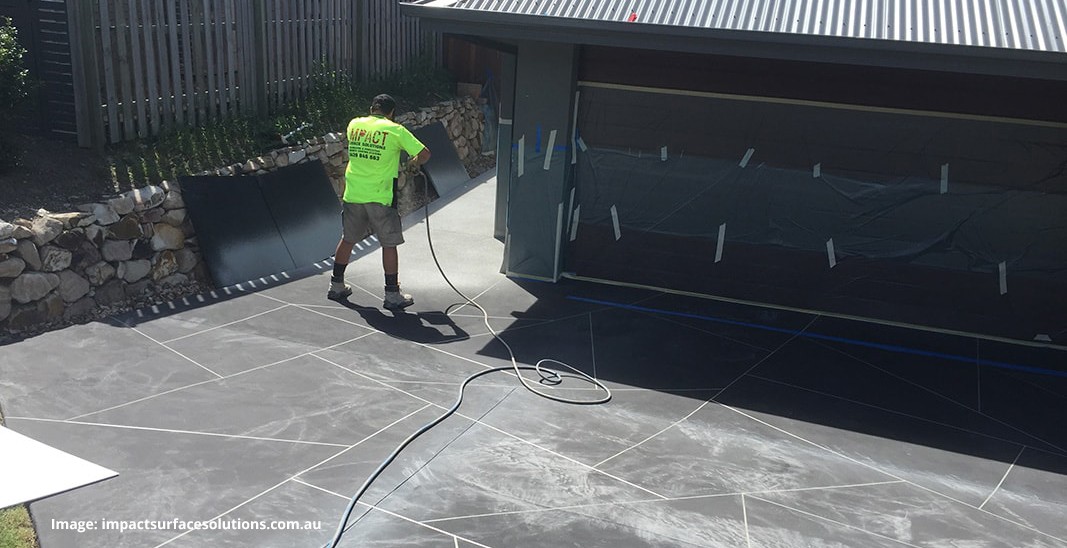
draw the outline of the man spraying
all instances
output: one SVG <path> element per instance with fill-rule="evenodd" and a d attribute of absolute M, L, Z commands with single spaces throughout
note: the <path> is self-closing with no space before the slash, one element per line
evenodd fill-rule
<path fill-rule="evenodd" d="M 401 293 L 398 278 L 398 245 L 404 242 L 400 217 L 394 205 L 394 180 L 398 175 L 401 149 L 411 156 L 407 168 L 414 169 L 430 160 L 430 151 L 405 127 L 393 121 L 396 103 L 391 96 L 383 94 L 374 98 L 368 116 L 353 119 L 348 126 L 349 160 L 345 175 L 342 218 L 343 232 L 335 253 L 333 274 L 327 298 L 338 301 L 347 299 L 352 293 L 351 287 L 344 283 L 344 273 L 350 259 L 352 248 L 369 233 L 376 235 L 382 247 L 382 258 L 385 280 L 384 309 L 399 310 L 414 304 L 411 295 Z"/>

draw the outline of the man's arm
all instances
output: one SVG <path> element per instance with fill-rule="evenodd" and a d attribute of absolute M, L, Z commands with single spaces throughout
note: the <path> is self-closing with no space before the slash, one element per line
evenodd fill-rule
<path fill-rule="evenodd" d="M 410 158 L 406 164 L 404 169 L 414 172 L 422 165 L 429 161 L 431 155 L 430 151 L 427 147 L 423 146 L 422 150 L 416 155 Z"/>

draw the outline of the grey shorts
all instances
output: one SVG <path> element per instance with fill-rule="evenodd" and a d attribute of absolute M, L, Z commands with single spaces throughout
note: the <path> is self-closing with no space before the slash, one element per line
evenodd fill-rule
<path fill-rule="evenodd" d="M 394 247 L 404 243 L 400 216 L 397 210 L 377 203 L 357 204 L 344 202 L 342 213 L 343 239 L 348 242 L 357 242 L 365 238 L 369 234 L 374 234 L 378 239 L 381 245 L 387 247 Z"/>

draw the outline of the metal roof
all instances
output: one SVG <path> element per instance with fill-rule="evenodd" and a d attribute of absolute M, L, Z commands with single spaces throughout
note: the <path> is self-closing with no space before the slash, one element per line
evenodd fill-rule
<path fill-rule="evenodd" d="M 503 14 L 554 17 L 564 19 L 787 34 L 865 39 L 1067 53 L 1067 0 L 625 0 L 424 0 L 415 3 L 425 6 Z"/>

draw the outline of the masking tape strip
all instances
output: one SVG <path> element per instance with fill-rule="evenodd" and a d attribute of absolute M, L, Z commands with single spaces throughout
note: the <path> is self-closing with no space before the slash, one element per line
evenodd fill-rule
<path fill-rule="evenodd" d="M 567 207 L 568 217 L 564 223 L 564 227 L 570 226 L 571 219 L 573 218 L 574 210 L 574 201 L 576 190 L 576 186 L 571 188 L 569 200 Z"/>
<path fill-rule="evenodd" d="M 525 134 L 518 140 L 518 152 L 517 173 L 517 177 L 522 177 L 524 173 L 525 155 Z"/>
<path fill-rule="evenodd" d="M 572 129 L 570 141 L 572 144 L 576 142 L 577 132 L 578 108 L 580 95 L 580 91 L 576 91 L 575 96 L 574 109 L 572 123 Z M 571 161 L 572 166 L 577 163 L 577 151 L 576 148 L 572 150 Z"/>
<path fill-rule="evenodd" d="M 999 271 L 1000 295 L 1004 295 L 1008 292 L 1006 274 L 1006 262 L 1000 262 L 998 267 Z"/>
<path fill-rule="evenodd" d="M 945 195 L 948 191 L 949 164 L 946 163 L 941 166 L 941 180 L 940 193 Z"/>
<path fill-rule="evenodd" d="M 814 165 L 813 172 L 813 178 L 820 178 L 821 176 L 821 163 L 818 163 Z"/>
<path fill-rule="evenodd" d="M 826 247 L 828 258 L 830 268 L 834 268 L 837 264 L 833 240 L 831 237 L 826 243 Z"/>
<path fill-rule="evenodd" d="M 499 118 L 499 125 L 510 125 L 514 124 L 512 119 L 503 118 Z"/>
<path fill-rule="evenodd" d="M 612 216 L 612 218 L 616 241 L 621 239 L 621 233 L 618 214 L 617 209 L 614 204 L 610 209 Z"/>
<path fill-rule="evenodd" d="M 551 162 L 557 134 L 557 130 L 554 129 L 550 131 L 549 137 L 543 169 L 547 171 L 551 166 Z"/>
<path fill-rule="evenodd" d="M 743 168 L 746 167 L 754 153 L 756 149 L 752 148 L 749 148 L 740 162 L 739 166 Z"/>
<path fill-rule="evenodd" d="M 668 157 L 667 151 L 667 147 L 663 146 L 662 148 L 661 146 L 661 153 L 660 157 L 661 161 L 667 161 Z"/>
<path fill-rule="evenodd" d="M 574 209 L 572 220 L 569 241 L 575 241 L 579 222 L 580 214 L 580 205 Z"/>
<path fill-rule="evenodd" d="M 579 136 L 578 138 L 577 136 L 577 143 L 582 152 L 585 152 L 589 149 L 583 139 Z"/>
<path fill-rule="evenodd" d="M 722 223 L 719 228 L 717 244 L 714 263 L 720 263 L 722 259 L 726 230 L 726 223 Z"/>

